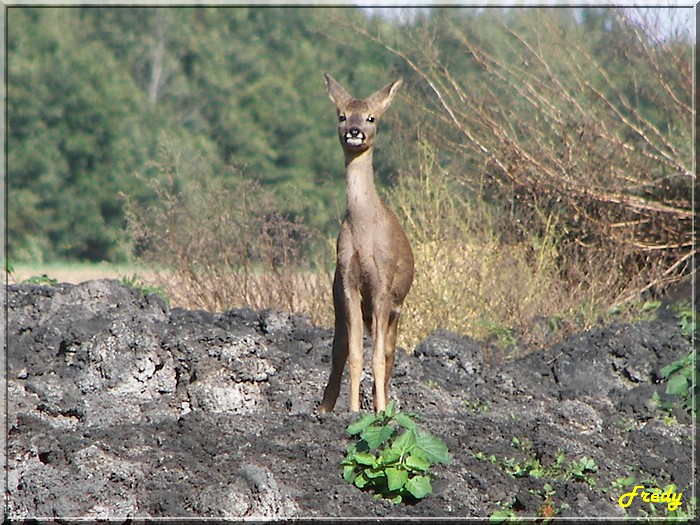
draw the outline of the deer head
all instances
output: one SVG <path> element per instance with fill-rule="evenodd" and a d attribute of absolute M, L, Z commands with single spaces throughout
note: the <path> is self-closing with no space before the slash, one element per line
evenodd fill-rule
<path fill-rule="evenodd" d="M 335 80 L 329 74 L 324 74 L 329 96 L 335 105 L 338 117 L 338 134 L 341 145 L 347 154 L 356 155 L 369 149 L 373 146 L 376 133 L 377 122 L 391 102 L 395 93 L 402 82 L 401 78 L 387 85 L 363 100 L 358 100 L 351 95 Z"/>

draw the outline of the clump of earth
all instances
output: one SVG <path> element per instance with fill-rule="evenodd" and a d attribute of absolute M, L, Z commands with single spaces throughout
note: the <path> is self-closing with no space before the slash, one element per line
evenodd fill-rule
<path fill-rule="evenodd" d="M 672 484 L 681 497 L 681 511 L 690 512 L 693 472 L 691 417 L 682 409 L 661 410 L 655 397 L 669 401 L 659 370 L 691 352 L 691 341 L 672 316 L 631 324 L 614 324 L 575 335 L 549 349 L 499 363 L 486 360 L 489 344 L 444 331 L 434 332 L 410 354 L 400 350 L 389 393 L 401 410 L 419 414 L 421 427 L 446 441 L 453 462 L 432 467 L 433 492 L 421 501 L 393 505 L 344 482 L 340 464 L 351 441 L 345 429 L 358 416 L 347 412 L 347 376 L 335 412 L 321 415 L 316 412 L 329 371 L 332 330 L 313 327 L 305 317 L 272 311 L 233 310 L 221 313 L 170 308 L 156 295 L 146 295 L 110 279 L 74 285 L 14 285 L 7 287 L 7 373 L 8 413 L 6 452 L 8 463 L 7 518 L 82 517 L 124 520 L 142 517 L 486 517 L 494 515 L 584 517 L 669 516 L 665 503 L 644 503 L 640 488 L 628 507 L 619 506 L 620 497 L 638 487 L 663 489 Z M 371 407 L 371 374 L 363 379 L 366 407 Z"/>

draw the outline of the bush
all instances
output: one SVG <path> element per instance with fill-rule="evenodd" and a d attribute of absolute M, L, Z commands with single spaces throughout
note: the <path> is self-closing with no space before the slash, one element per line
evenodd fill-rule
<path fill-rule="evenodd" d="M 344 480 L 360 489 L 374 491 L 378 499 L 388 499 L 394 503 L 422 499 L 432 492 L 431 478 L 429 470 L 433 463 L 449 464 L 451 460 L 447 447 L 441 439 L 419 429 L 414 419 L 416 415 L 397 412 L 395 402 L 391 401 L 383 412 L 363 416 L 349 426 L 347 431 L 350 436 L 358 436 L 358 441 L 348 446 L 346 458 L 342 462 Z"/>
<path fill-rule="evenodd" d="M 139 176 L 158 195 L 154 205 L 146 206 L 128 199 L 127 216 L 135 251 L 140 259 L 157 270 L 156 284 L 162 288 L 174 305 L 218 311 L 245 306 L 256 309 L 277 308 L 292 312 L 318 312 L 317 320 L 324 315 L 323 305 L 330 300 L 330 281 L 322 261 L 317 257 L 311 262 L 311 250 L 314 242 L 320 242 L 317 234 L 298 219 L 282 215 L 275 195 L 233 167 L 225 178 L 217 177 L 201 159 L 183 165 L 173 145 L 166 141 L 163 145 L 161 162 L 154 164 L 161 177 L 148 181 Z"/>
<path fill-rule="evenodd" d="M 403 169 L 391 196 L 416 251 L 416 282 L 406 301 L 403 341 L 415 342 L 437 327 L 501 340 L 505 346 L 550 344 L 568 330 L 589 328 L 612 306 L 637 298 L 644 292 L 658 293 L 690 272 L 697 250 L 692 241 L 692 74 L 692 46 L 682 33 L 660 39 L 660 30 L 643 12 L 609 9 L 582 9 L 579 19 L 564 11 L 532 9 L 525 12 L 446 10 L 417 18 L 399 45 L 355 27 L 360 34 L 381 43 L 403 61 L 413 80 L 410 116 L 395 143 L 402 147 Z"/>
<path fill-rule="evenodd" d="M 557 217 L 549 215 L 542 233 L 532 232 L 517 239 L 508 238 L 499 227 L 499 210 L 479 196 L 464 190 L 463 174 L 452 173 L 438 163 L 436 149 L 423 142 L 412 157 L 417 161 L 408 166 L 390 192 L 389 200 L 401 219 L 411 240 L 416 261 L 415 281 L 403 308 L 402 327 L 399 333 L 401 343 L 410 349 L 435 329 L 441 328 L 483 339 L 489 339 L 504 350 L 520 343 L 526 346 L 544 346 L 572 331 L 595 322 L 603 305 L 612 300 L 608 269 L 602 268 L 595 273 L 563 259 L 561 234 Z M 562 273 L 562 265 L 568 265 L 568 271 L 588 272 L 589 279 L 579 283 Z"/>

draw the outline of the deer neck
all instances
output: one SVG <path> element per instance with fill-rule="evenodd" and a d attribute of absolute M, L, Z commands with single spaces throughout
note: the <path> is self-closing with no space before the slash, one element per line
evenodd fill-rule
<path fill-rule="evenodd" d="M 346 190 L 347 208 L 350 218 L 354 220 L 359 220 L 372 217 L 376 211 L 381 210 L 381 202 L 374 183 L 373 175 L 372 150 L 371 148 L 357 155 L 352 155 L 346 154 Z"/>

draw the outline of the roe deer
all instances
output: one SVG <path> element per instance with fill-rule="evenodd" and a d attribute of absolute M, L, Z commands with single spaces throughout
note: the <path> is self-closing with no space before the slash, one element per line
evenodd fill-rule
<path fill-rule="evenodd" d="M 409 242 L 394 213 L 380 200 L 374 184 L 372 157 L 377 121 L 389 105 L 402 79 L 387 85 L 364 100 L 357 100 L 329 75 L 324 73 L 329 96 L 336 106 L 338 118 L 338 134 L 345 156 L 347 210 L 337 239 L 337 263 L 333 287 L 335 318 L 335 330 L 332 348 L 332 367 L 319 412 L 333 411 L 339 393 L 342 374 L 347 359 L 349 365 L 350 379 L 350 411 L 360 411 L 360 381 L 363 365 L 363 323 L 373 338 L 372 370 L 374 382 L 373 401 L 375 412 L 386 410 L 388 384 L 394 363 L 398 323 L 402 304 L 412 284 L 414 271 L 414 258 Z"/>

